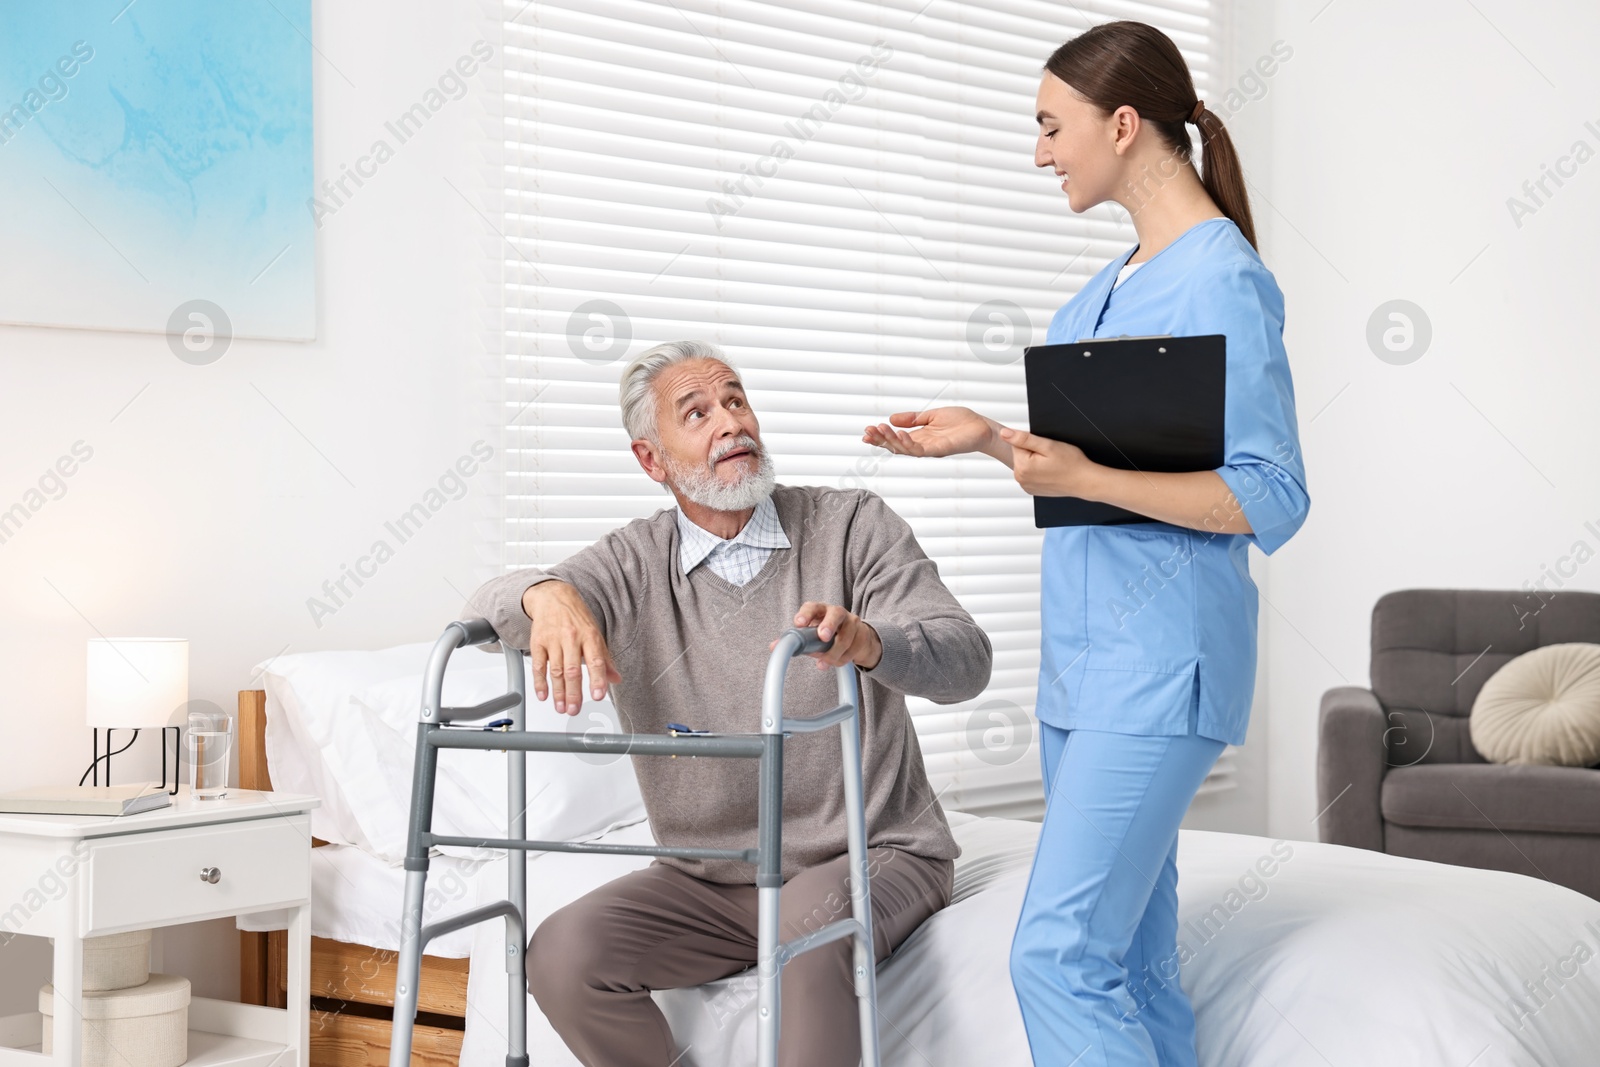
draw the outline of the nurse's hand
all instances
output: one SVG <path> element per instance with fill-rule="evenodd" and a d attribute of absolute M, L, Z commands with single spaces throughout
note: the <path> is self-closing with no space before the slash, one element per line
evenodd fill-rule
<path fill-rule="evenodd" d="M 908 411 L 891 414 L 889 423 L 866 427 L 862 440 L 897 454 L 925 457 L 941 457 L 970 452 L 992 452 L 998 442 L 999 424 L 965 407 L 940 407 L 917 412 Z"/>
<path fill-rule="evenodd" d="M 1034 496 L 1069 496 L 1094 500 L 1095 476 L 1104 468 L 1092 461 L 1077 446 L 1003 426 L 998 434 L 1012 449 L 1014 479 L 1024 491 Z"/>

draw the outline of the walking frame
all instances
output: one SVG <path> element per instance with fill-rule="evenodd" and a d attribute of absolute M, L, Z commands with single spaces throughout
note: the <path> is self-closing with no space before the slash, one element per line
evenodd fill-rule
<path fill-rule="evenodd" d="M 427 667 L 418 726 L 405 868 L 406 876 L 389 1067 L 409 1067 L 422 953 L 437 936 L 497 918 L 505 919 L 505 956 L 510 989 L 507 1067 L 527 1067 L 526 862 L 509 861 L 508 898 L 424 925 L 422 921 L 430 848 L 449 845 L 514 851 L 545 851 L 737 861 L 755 864 L 758 894 L 757 1045 L 759 1067 L 776 1067 L 780 1027 L 780 983 L 783 964 L 804 952 L 847 937 L 853 940 L 853 975 L 858 1005 L 863 1067 L 878 1067 L 875 972 L 861 761 L 858 688 L 853 664 L 837 667 L 839 705 L 821 715 L 799 719 L 784 716 L 782 694 L 785 672 L 793 656 L 828 650 L 814 629 L 789 628 L 779 637 L 767 663 L 759 733 L 709 735 L 538 732 L 526 730 L 526 690 L 522 651 L 504 646 L 508 692 L 472 707 L 443 707 L 442 694 L 446 665 L 456 648 L 488 644 L 498 639 L 488 620 L 451 621 L 433 647 Z M 527 840 L 526 835 L 526 752 L 620 753 L 636 757 L 689 756 L 759 760 L 757 844 L 755 848 L 735 849 Z M 780 941 L 779 913 L 782 871 L 783 746 L 786 735 L 817 732 L 835 724 L 841 728 L 852 914 L 787 942 Z M 438 756 L 441 749 L 505 751 L 508 759 L 508 838 L 495 839 L 436 835 L 431 829 Z M 466 726 L 499 712 L 508 713 L 509 730 Z"/>

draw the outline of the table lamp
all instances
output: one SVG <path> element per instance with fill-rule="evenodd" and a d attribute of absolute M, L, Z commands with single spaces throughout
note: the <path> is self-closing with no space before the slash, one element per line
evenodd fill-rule
<path fill-rule="evenodd" d="M 99 785 L 99 764 L 105 761 L 106 785 L 111 785 L 112 729 L 134 729 L 134 737 L 116 753 L 126 751 L 137 738 L 139 729 L 162 729 L 162 789 L 167 788 L 167 759 L 166 730 L 174 730 L 171 795 L 178 793 L 180 728 L 169 722 L 188 702 L 189 649 L 187 640 L 159 638 L 101 638 L 88 640 L 86 718 L 94 733 L 94 761 L 85 776 L 93 773 L 95 785 Z M 100 753 L 99 730 L 106 729 L 106 753 Z"/>

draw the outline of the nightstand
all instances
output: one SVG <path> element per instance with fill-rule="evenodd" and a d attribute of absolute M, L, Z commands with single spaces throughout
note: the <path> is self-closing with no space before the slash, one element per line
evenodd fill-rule
<path fill-rule="evenodd" d="M 78 1067 L 81 1049 L 81 1019 L 75 1010 L 62 1010 L 62 999 L 76 1005 L 82 992 L 83 938 L 279 909 L 289 910 L 287 1010 L 195 997 L 189 1005 L 189 1067 L 309 1067 L 310 811 L 320 804 L 316 797 L 234 789 L 222 800 L 195 800 L 185 788 L 166 809 L 119 817 L 0 814 L 0 931 L 53 938 L 54 986 L 73 995 L 57 999 L 51 1056 L 39 1054 L 42 1018 L 38 1011 L 0 1018 L 0 1067 Z"/>

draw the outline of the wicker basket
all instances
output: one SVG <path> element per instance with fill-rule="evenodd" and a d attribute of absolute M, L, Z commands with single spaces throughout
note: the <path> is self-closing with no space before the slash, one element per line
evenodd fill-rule
<path fill-rule="evenodd" d="M 144 984 L 131 988 L 85 993 L 82 999 L 83 1029 L 82 1067 L 177 1067 L 187 1059 L 188 1007 L 190 1000 L 190 982 L 184 977 L 152 973 Z M 51 1055 L 53 1040 L 53 985 L 46 984 L 39 992 L 39 1009 L 43 1015 L 42 1053 Z"/>

